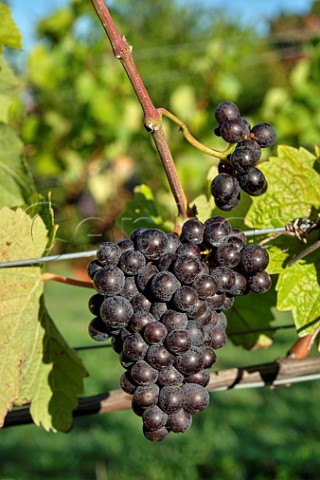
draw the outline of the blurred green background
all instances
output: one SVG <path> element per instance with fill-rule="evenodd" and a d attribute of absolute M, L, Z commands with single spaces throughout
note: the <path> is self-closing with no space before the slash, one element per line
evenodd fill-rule
<path fill-rule="evenodd" d="M 25 145 L 25 153 L 39 191 L 45 195 L 51 191 L 57 221 L 60 226 L 55 251 L 75 251 L 90 248 L 106 239 L 120 239 L 123 233 L 115 226 L 115 220 L 130 199 L 135 185 L 145 183 L 152 188 L 159 208 L 165 219 L 172 220 L 175 210 L 165 177 L 148 133 L 143 128 L 140 108 L 121 66 L 113 57 L 109 44 L 87 0 L 74 0 L 37 24 L 38 41 L 21 56 L 13 52 L 6 52 L 20 79 L 20 90 L 11 109 L 11 123 L 20 133 Z M 280 143 L 311 148 L 319 141 L 320 119 L 320 7 L 318 1 L 313 2 L 305 15 L 281 14 L 267 21 L 267 27 L 262 31 L 214 6 L 214 2 L 181 2 L 173 0 L 134 1 L 121 0 L 112 3 L 112 13 L 119 29 L 133 46 L 134 58 L 155 105 L 169 109 L 187 123 L 194 135 L 208 146 L 224 148 L 223 142 L 213 135 L 215 105 L 225 99 L 235 101 L 250 122 L 267 121 L 276 124 Z M 76 420 L 73 430 L 67 434 L 47 433 L 33 426 L 12 427 L 1 432 L 0 457 L 0 475 L 2 480 L 57 479 L 77 480 L 138 479 L 272 479 L 283 480 L 318 479 L 320 463 L 319 447 L 320 421 L 318 413 L 319 383 L 309 383 L 270 390 L 266 388 L 211 394 L 211 403 L 207 411 L 194 417 L 192 429 L 182 436 L 172 434 L 163 444 L 150 444 L 141 434 L 141 420 L 130 411 L 91 416 Z M 89 291 L 73 287 L 49 284 L 46 293 L 48 310 L 71 346 L 94 343 L 87 336 Z M 174 125 L 165 120 L 165 129 L 181 179 L 190 200 L 207 190 L 206 178 L 213 161 L 188 145 Z M 90 374 L 86 382 L 86 394 L 94 394 L 117 388 L 122 369 L 114 352 L 108 348 L 79 353 Z M 284 356 L 297 337 L 293 330 L 278 332 L 270 349 L 246 351 L 229 343 L 218 355 L 216 369 L 262 363 Z M 81 277 L 85 266 L 81 261 L 66 265 L 49 265 L 49 271 Z M 277 315 L 276 324 L 291 323 L 290 315 Z"/>

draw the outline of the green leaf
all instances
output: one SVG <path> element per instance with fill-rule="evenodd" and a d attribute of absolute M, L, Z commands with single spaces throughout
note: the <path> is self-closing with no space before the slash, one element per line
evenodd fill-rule
<path fill-rule="evenodd" d="M 228 332 L 239 332 L 249 330 L 269 328 L 271 323 L 275 318 L 272 309 L 276 303 L 276 296 L 274 286 L 267 292 L 263 294 L 257 294 L 251 293 L 245 296 L 240 296 L 235 298 L 234 306 L 228 311 L 226 313 L 228 320 Z M 240 345 L 247 349 L 250 349 L 258 343 L 261 333 L 257 332 L 230 336 L 230 340 L 236 345 Z M 266 333 L 264 337 L 272 338 L 272 333 Z"/>
<path fill-rule="evenodd" d="M 192 209 L 195 205 L 197 213 L 197 217 L 200 221 L 204 223 L 208 218 L 210 218 L 212 211 L 213 210 L 215 206 L 213 197 L 211 196 L 208 198 L 206 195 L 202 194 L 197 197 L 189 204 Z"/>
<path fill-rule="evenodd" d="M 22 48 L 22 37 L 16 25 L 11 16 L 11 11 L 8 7 L 1 3 L 0 4 L 0 16 L 1 20 L 0 29 L 0 49 L 4 46 L 18 49 Z"/>
<path fill-rule="evenodd" d="M 0 425 L 2 425 L 6 414 L 13 406 L 31 402 L 31 413 L 36 424 L 42 424 L 44 428 L 64 431 L 70 429 L 73 409 L 76 404 L 76 395 L 82 391 L 82 379 L 86 373 L 80 361 L 66 344 L 53 324 L 44 307 L 43 300 L 43 283 L 41 279 L 41 271 L 39 266 L 10 268 L 1 270 L 0 285 L 1 315 L 0 320 L 1 343 L 0 356 Z M 48 239 L 48 232 L 40 215 L 31 218 L 26 212 L 19 208 L 15 211 L 5 207 L 0 212 L 0 261 L 6 261 L 40 257 L 46 249 Z"/>
<path fill-rule="evenodd" d="M 253 197 L 253 202 L 246 217 L 246 224 L 251 227 L 262 228 L 277 227 L 285 225 L 285 223 L 304 216 L 309 217 L 312 207 L 320 208 L 320 177 L 313 167 L 316 160 L 315 156 L 303 148 L 297 149 L 286 146 L 278 146 L 278 156 L 270 158 L 269 162 L 263 163 L 259 167 L 265 175 L 268 182 L 268 190 L 262 197 Z"/>
<path fill-rule="evenodd" d="M 0 57 L 0 122 L 7 123 L 8 121 L 8 114 L 9 108 L 11 104 L 11 98 L 16 89 L 18 84 L 17 79 L 13 72 L 3 57 Z"/>
<path fill-rule="evenodd" d="M 151 189 L 145 185 L 139 185 L 134 188 L 134 197 L 132 201 L 127 203 L 125 211 L 117 218 L 116 224 L 119 228 L 129 235 L 135 229 L 142 226 L 149 228 L 165 228 L 163 219 L 158 213 L 153 194 Z"/>
<path fill-rule="evenodd" d="M 318 251 L 308 255 L 305 259 L 295 262 L 291 267 L 287 267 L 280 275 L 276 287 L 278 293 L 277 308 L 282 311 L 291 310 L 293 315 L 297 330 L 300 336 L 313 333 L 320 324 L 320 287 L 319 283 L 320 275 L 320 252 Z"/>
<path fill-rule="evenodd" d="M 33 182 L 22 159 L 22 143 L 12 128 L 4 124 L 0 124 L 0 186 L 1 190 L 0 201 L 0 208 L 4 206 L 13 207 L 19 206 L 25 203 L 34 190 Z"/>

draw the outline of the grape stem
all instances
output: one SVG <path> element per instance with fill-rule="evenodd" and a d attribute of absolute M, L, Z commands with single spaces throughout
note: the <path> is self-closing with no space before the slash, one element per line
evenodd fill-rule
<path fill-rule="evenodd" d="M 125 36 L 121 36 L 115 25 L 108 9 L 103 0 L 91 0 L 96 12 L 107 35 L 113 50 L 114 56 L 119 59 L 130 81 L 144 113 L 144 126 L 151 134 L 163 166 L 166 173 L 170 188 L 175 200 L 178 211 L 178 216 L 176 220 L 176 231 L 180 229 L 180 223 L 193 214 L 189 209 L 187 199 L 179 179 L 171 153 L 163 129 L 161 116 L 153 104 L 139 73 L 132 56 L 132 48 L 127 42 Z"/>
<path fill-rule="evenodd" d="M 52 273 L 48 272 L 41 274 L 41 280 L 46 281 L 50 280 L 51 281 L 55 281 L 57 282 L 75 286 L 78 286 L 86 288 L 93 288 L 93 283 L 91 282 L 84 281 L 70 278 Z"/>
<path fill-rule="evenodd" d="M 186 124 L 180 119 L 170 112 L 164 108 L 158 108 L 157 111 L 161 114 L 159 115 L 165 116 L 180 126 L 180 129 L 187 141 L 191 144 L 196 148 L 206 154 L 221 160 L 227 161 L 227 156 L 232 152 L 234 148 L 234 144 L 229 144 L 226 150 L 222 151 L 222 152 L 208 147 L 203 144 L 193 137 L 188 128 Z"/>

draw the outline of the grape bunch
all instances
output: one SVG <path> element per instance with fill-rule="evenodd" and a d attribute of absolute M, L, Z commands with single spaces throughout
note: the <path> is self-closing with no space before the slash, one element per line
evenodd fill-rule
<path fill-rule="evenodd" d="M 97 252 L 97 258 L 89 263 L 87 271 L 97 292 L 89 300 L 89 310 L 95 316 L 89 325 L 89 334 L 95 340 L 102 341 L 111 337 L 113 349 L 120 355 L 120 361 L 125 370 L 119 383 L 125 392 L 132 395 L 132 407 L 135 413 L 142 417 L 144 434 L 148 440 L 159 441 L 165 439 L 170 432 L 182 433 L 190 428 L 193 414 L 202 411 L 208 406 L 209 396 L 206 388 L 210 379 L 209 370 L 216 361 L 216 350 L 225 345 L 227 321 L 225 311 L 231 308 L 235 296 L 246 294 L 250 291 L 261 293 L 269 289 L 271 282 L 269 275 L 264 271 L 268 263 L 268 252 L 258 244 L 246 245 L 246 237 L 241 230 L 233 228 L 225 218 L 216 215 L 203 223 L 194 217 L 184 223 L 180 236 L 153 228 L 137 228 L 128 239 L 117 243 L 103 242 Z"/>
<path fill-rule="evenodd" d="M 263 173 L 260 169 L 256 167 L 261 155 L 261 148 L 271 147 L 276 139 L 276 132 L 274 128 L 271 124 L 264 122 L 257 123 L 252 128 L 247 120 L 240 116 L 240 112 L 237 106 L 233 102 L 224 101 L 219 104 L 215 111 L 215 117 L 219 124 L 214 130 L 216 135 L 221 136 L 226 142 L 237 145 L 232 154 L 227 157 L 226 160 L 221 160 L 218 166 L 218 175 L 212 180 L 211 187 L 211 192 L 217 206 L 220 210 L 228 211 L 232 210 L 239 204 L 240 198 L 240 189 L 252 196 L 259 196 L 266 192 L 267 188 L 267 182 Z"/>

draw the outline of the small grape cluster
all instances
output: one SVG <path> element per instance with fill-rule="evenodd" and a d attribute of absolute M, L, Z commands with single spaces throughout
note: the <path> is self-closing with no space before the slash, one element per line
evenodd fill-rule
<path fill-rule="evenodd" d="M 104 242 L 97 251 L 97 258 L 89 263 L 87 271 L 97 292 L 89 300 L 89 310 L 95 316 L 89 325 L 89 334 L 94 340 L 102 341 L 112 337 L 112 346 L 120 356 L 120 361 L 125 370 L 121 378 L 120 385 L 125 392 L 133 395 L 132 406 L 135 413 L 143 417 L 143 434 L 151 441 L 162 441 L 170 432 L 183 433 L 191 427 L 193 413 L 201 412 L 208 406 L 209 396 L 206 388 L 210 378 L 209 370 L 216 360 L 215 350 L 223 346 L 227 339 L 226 331 L 227 321 L 224 311 L 231 307 L 235 296 L 253 292 L 266 292 L 271 284 L 269 275 L 264 271 L 268 263 L 268 253 L 263 247 L 253 244 L 246 246 L 246 238 L 241 230 L 233 228 L 227 220 L 220 216 L 209 218 L 204 224 L 194 217 L 184 223 L 180 236 L 153 228 L 138 228 L 131 235 L 130 239 L 116 243 Z"/>
<path fill-rule="evenodd" d="M 220 136 L 226 141 L 231 144 L 237 144 L 235 149 L 231 155 L 225 160 L 221 160 L 218 166 L 218 170 L 219 174 L 212 180 L 211 187 L 211 193 L 215 200 L 217 207 L 225 211 L 233 210 L 239 203 L 240 199 L 240 189 L 252 196 L 259 196 L 266 192 L 267 188 L 267 182 L 263 173 L 260 169 L 256 167 L 261 155 L 261 148 L 271 147 L 276 139 L 276 132 L 274 128 L 271 124 L 264 122 L 258 123 L 252 128 L 247 120 L 240 116 L 240 112 L 237 106 L 233 102 L 224 101 L 218 105 L 215 111 L 215 117 L 219 124 L 214 130 L 216 135 Z"/>

